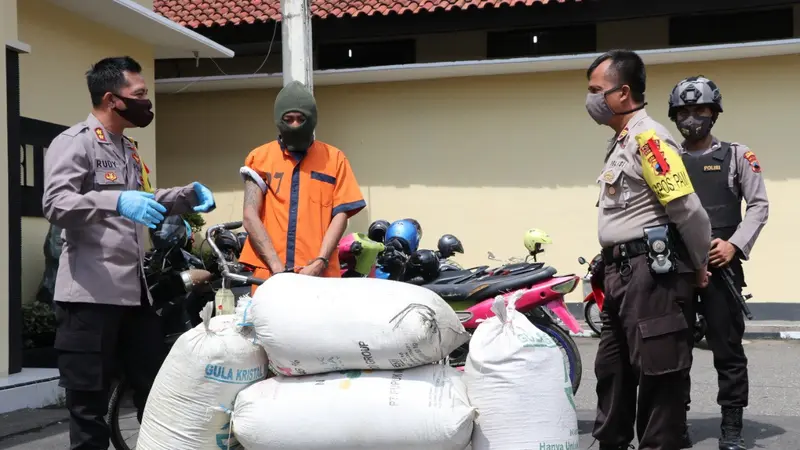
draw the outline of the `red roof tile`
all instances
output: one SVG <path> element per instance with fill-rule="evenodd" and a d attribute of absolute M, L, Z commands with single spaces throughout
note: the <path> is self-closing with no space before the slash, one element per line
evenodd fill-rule
<path fill-rule="evenodd" d="M 184 26 L 195 28 L 229 24 L 236 25 L 243 23 L 253 24 L 256 20 L 263 22 L 281 19 L 280 0 L 153 0 L 153 7 L 156 12 Z M 510 6 L 554 3 L 564 3 L 568 1 L 580 2 L 582 0 L 311 0 L 312 13 L 315 17 L 324 18 L 330 17 L 341 18 L 346 16 L 399 14 L 471 8 L 495 8 L 505 5 Z"/>

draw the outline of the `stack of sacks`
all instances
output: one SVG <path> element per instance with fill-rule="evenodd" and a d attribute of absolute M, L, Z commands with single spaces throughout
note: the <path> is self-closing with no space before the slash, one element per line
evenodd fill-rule
<path fill-rule="evenodd" d="M 256 383 L 239 393 L 235 403 L 232 428 L 239 442 L 249 450 L 333 450 L 358 449 L 405 450 L 422 449 L 465 450 L 471 438 L 475 410 L 468 403 L 465 386 L 458 371 L 437 363 L 470 338 L 455 313 L 437 294 L 418 286 L 385 280 L 360 278 L 332 279 L 279 273 L 260 286 L 251 300 L 240 299 L 239 310 L 256 332 L 257 340 L 270 357 L 270 368 L 279 376 Z"/>
<path fill-rule="evenodd" d="M 230 315 L 213 317 L 213 303 L 208 303 L 202 312 L 203 323 L 181 335 L 175 343 L 156 377 L 146 404 L 137 445 L 138 450 L 174 450 L 178 449 L 211 450 L 236 447 L 236 440 L 231 440 L 230 415 L 234 400 L 239 392 L 250 384 L 264 379 L 267 372 L 267 356 L 263 349 L 255 343 L 253 328 L 241 327 L 241 317 Z"/>
<path fill-rule="evenodd" d="M 473 450 L 503 450 L 548 449 L 578 450 L 579 433 L 572 387 L 561 351 L 551 337 L 539 329 L 515 309 L 515 303 L 524 293 L 518 292 L 511 296 L 506 307 L 503 297 L 497 297 L 491 310 L 496 314 L 478 326 L 470 342 L 464 373 L 470 402 L 481 413 L 474 426 L 472 445 Z"/>

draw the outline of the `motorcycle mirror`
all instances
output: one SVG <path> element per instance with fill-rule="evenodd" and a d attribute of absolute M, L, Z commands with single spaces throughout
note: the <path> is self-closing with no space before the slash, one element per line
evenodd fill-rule
<path fill-rule="evenodd" d="M 578 260 L 579 264 L 583 265 L 586 264 L 587 261 L 583 257 L 579 257 Z"/>

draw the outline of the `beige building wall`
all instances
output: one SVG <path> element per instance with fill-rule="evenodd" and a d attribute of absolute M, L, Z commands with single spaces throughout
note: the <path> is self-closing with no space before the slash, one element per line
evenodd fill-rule
<path fill-rule="evenodd" d="M 369 207 L 351 222 L 351 230 L 363 230 L 375 218 L 393 220 L 408 216 L 418 218 L 424 227 L 423 247 L 433 248 L 442 233 L 453 233 L 463 241 L 467 253 L 458 260 L 468 266 L 487 264 L 487 250 L 503 257 L 523 254 L 522 236 L 529 227 L 546 229 L 555 241 L 543 258 L 563 272 L 584 272 L 576 261 L 578 256 L 591 257 L 599 250 L 597 240 L 596 184 L 610 130 L 594 124 L 584 110 L 586 75 L 582 71 L 349 86 L 317 86 L 320 117 L 317 138 L 342 148 L 351 161 Z M 648 112 L 666 123 L 666 99 L 673 85 L 684 77 L 701 72 L 715 80 L 723 91 L 727 108 L 714 130 L 721 138 L 746 143 L 762 161 L 772 204 L 771 220 L 747 265 L 749 289 L 756 295 L 753 301 L 794 302 L 800 299 L 776 280 L 791 279 L 792 268 L 785 258 L 800 251 L 800 240 L 788 239 L 800 225 L 800 216 L 792 214 L 800 191 L 800 154 L 784 150 L 793 135 L 777 119 L 754 120 L 753 111 L 768 111 L 769 117 L 793 117 L 800 91 L 794 78 L 800 69 L 800 57 L 790 56 L 650 67 L 648 73 Z M 241 219 L 242 184 L 237 171 L 250 149 L 276 136 L 271 113 L 276 90 L 250 90 L 246 91 L 159 96 L 158 138 L 159 146 L 158 165 L 164 185 L 182 184 L 198 179 L 215 190 L 219 207 L 206 218 L 209 223 Z"/>
<path fill-rule="evenodd" d="M 16 8 L 16 1 L 0 1 L 0 37 L 4 43 L 3 50 L 0 54 L 0 111 L 0 174 L 8 174 L 8 167 L 7 114 L 5 41 L 17 41 Z M 8 308 L 9 304 L 8 293 L 9 272 L 8 257 L 0 259 L 0 329 L 5 331 L 0 333 L 0 377 L 7 375 L 9 363 L 9 354 L 8 329 Z M 8 222 L 8 192 L 7 183 L 0 183 L 0 248 L 8 248 L 8 237 L 9 233 Z"/>
<path fill-rule="evenodd" d="M 70 126 L 85 119 L 91 110 L 91 105 L 84 75 L 93 63 L 105 57 L 129 55 L 140 63 L 152 90 L 154 74 L 153 54 L 151 47 L 96 23 L 61 9 L 44 0 L 19 1 L 18 10 L 19 39 L 35 49 L 31 54 L 20 56 L 21 88 L 21 115 L 27 117 Z M 22 294 L 24 302 L 33 300 L 44 269 L 43 243 L 48 227 L 47 220 L 27 217 L 23 219 L 22 238 Z M 132 130 L 129 134 L 139 142 L 141 154 L 145 161 L 155 161 L 155 124 L 145 129 Z M 152 7 L 152 0 L 136 0 L 147 7 Z M 151 164 L 151 177 L 155 177 L 155 164 Z M 4 5 L 10 2 L 0 1 Z"/>

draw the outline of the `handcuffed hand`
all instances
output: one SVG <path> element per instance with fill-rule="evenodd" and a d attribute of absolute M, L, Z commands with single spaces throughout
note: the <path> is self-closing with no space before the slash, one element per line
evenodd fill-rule
<path fill-rule="evenodd" d="M 303 268 L 299 273 L 305 275 L 314 276 L 318 276 L 322 274 L 325 269 L 325 263 L 320 259 L 316 259 Z"/>
<path fill-rule="evenodd" d="M 202 184 L 198 182 L 193 182 L 193 188 L 195 193 L 199 204 L 192 209 L 196 212 L 206 213 L 215 209 L 215 201 L 211 190 Z"/>
<path fill-rule="evenodd" d="M 119 197 L 117 204 L 117 212 L 122 216 L 153 229 L 164 220 L 164 213 L 168 212 L 164 206 L 154 200 L 154 194 L 142 191 L 137 191 L 132 190 L 122 192 Z"/>

